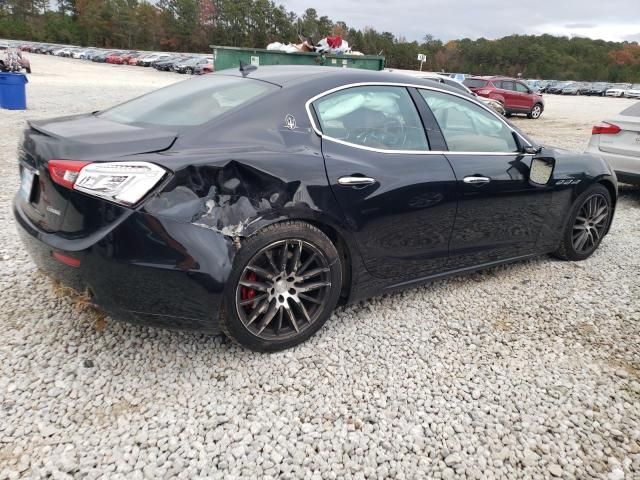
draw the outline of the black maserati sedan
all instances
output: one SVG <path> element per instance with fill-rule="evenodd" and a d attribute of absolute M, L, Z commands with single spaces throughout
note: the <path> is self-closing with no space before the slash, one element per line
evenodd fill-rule
<path fill-rule="evenodd" d="M 398 74 L 317 66 L 242 68 L 183 81 L 103 111 L 29 123 L 18 153 L 21 183 L 14 201 L 14 212 L 21 238 L 36 263 L 53 277 L 91 296 L 96 305 L 117 319 L 224 334 L 250 349 L 273 352 L 299 344 L 322 327 L 336 306 L 444 277 L 549 253 L 568 260 L 584 260 L 596 250 L 610 227 L 617 199 L 617 178 L 600 157 L 539 145 L 473 97 L 443 84 Z"/>

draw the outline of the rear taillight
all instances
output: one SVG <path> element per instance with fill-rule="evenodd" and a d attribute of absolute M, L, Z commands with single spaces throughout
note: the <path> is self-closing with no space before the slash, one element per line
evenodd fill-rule
<path fill-rule="evenodd" d="M 64 160 L 50 160 L 48 166 L 51 178 L 56 183 L 65 187 L 127 206 L 132 206 L 137 203 L 154 188 L 167 173 L 165 169 L 152 163 L 144 162 L 88 162 Z"/>
<path fill-rule="evenodd" d="M 602 122 L 593 126 L 592 130 L 592 134 L 617 134 L 622 130 L 617 125 L 606 122 Z"/>
<path fill-rule="evenodd" d="M 72 189 L 75 182 L 82 168 L 91 162 L 67 160 L 50 160 L 48 163 L 48 167 L 51 178 L 54 182 L 67 188 Z"/>

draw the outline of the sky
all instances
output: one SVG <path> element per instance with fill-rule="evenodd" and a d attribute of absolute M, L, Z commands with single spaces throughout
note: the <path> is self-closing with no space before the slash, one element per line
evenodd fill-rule
<path fill-rule="evenodd" d="M 515 0 L 451 0 L 447 2 L 434 0 L 323 0 L 319 2 L 304 0 L 276 0 L 276 4 L 281 4 L 300 15 L 310 6 L 316 9 L 319 16 L 325 15 L 335 21 L 341 20 L 351 27 L 362 28 L 368 25 L 380 31 L 389 31 L 398 36 L 404 36 L 408 41 L 421 40 L 426 33 L 444 41 L 468 37 L 474 39 L 482 37 L 493 39 L 516 33 L 521 34 L 547 34 L 585 37 L 615 41 L 640 41 L 640 0 L 535 0 L 531 1 Z"/>

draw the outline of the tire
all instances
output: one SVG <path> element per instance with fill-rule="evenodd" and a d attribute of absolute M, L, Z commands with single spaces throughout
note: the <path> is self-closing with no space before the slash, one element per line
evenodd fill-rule
<path fill-rule="evenodd" d="M 252 350 L 262 352 L 273 352 L 283 350 L 302 343 L 319 330 L 329 318 L 339 299 L 342 286 L 342 262 L 334 245 L 324 233 L 312 225 L 297 221 L 289 221 L 269 226 L 247 239 L 237 254 L 225 288 L 223 308 L 219 320 L 220 328 L 230 339 Z"/>
<path fill-rule="evenodd" d="M 543 111 L 543 106 L 539 103 L 535 103 L 530 112 L 527 114 L 527 118 L 532 119 L 538 119 L 541 115 Z"/>
<path fill-rule="evenodd" d="M 189 67 L 189 68 L 186 69 L 186 74 L 191 75 L 193 75 L 193 69 Z"/>
<path fill-rule="evenodd" d="M 572 207 L 567 219 L 561 243 L 554 255 L 564 260 L 580 261 L 588 258 L 595 252 L 609 228 L 613 212 L 611 196 L 607 188 L 600 184 L 595 184 L 590 187 L 577 198 Z M 598 213 L 600 207 L 606 205 L 606 217 L 598 222 L 594 223 L 587 223 L 592 219 L 597 220 L 602 213 Z M 584 248 L 580 248 L 580 232 L 587 232 L 587 239 Z M 591 205 L 595 205 L 595 209 L 589 210 Z M 585 218 L 584 223 L 580 218 Z M 588 224 L 592 226 L 584 228 Z"/>

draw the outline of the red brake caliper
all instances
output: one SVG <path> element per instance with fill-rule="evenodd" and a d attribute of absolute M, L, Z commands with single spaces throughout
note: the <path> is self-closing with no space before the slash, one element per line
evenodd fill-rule
<path fill-rule="evenodd" d="M 248 300 L 254 298 L 256 295 L 256 291 L 250 287 L 242 286 L 241 289 L 241 300 Z M 257 279 L 255 272 L 249 272 L 246 276 L 246 280 L 251 281 L 256 281 Z M 249 306 L 253 306 L 253 303 L 246 305 Z"/>

